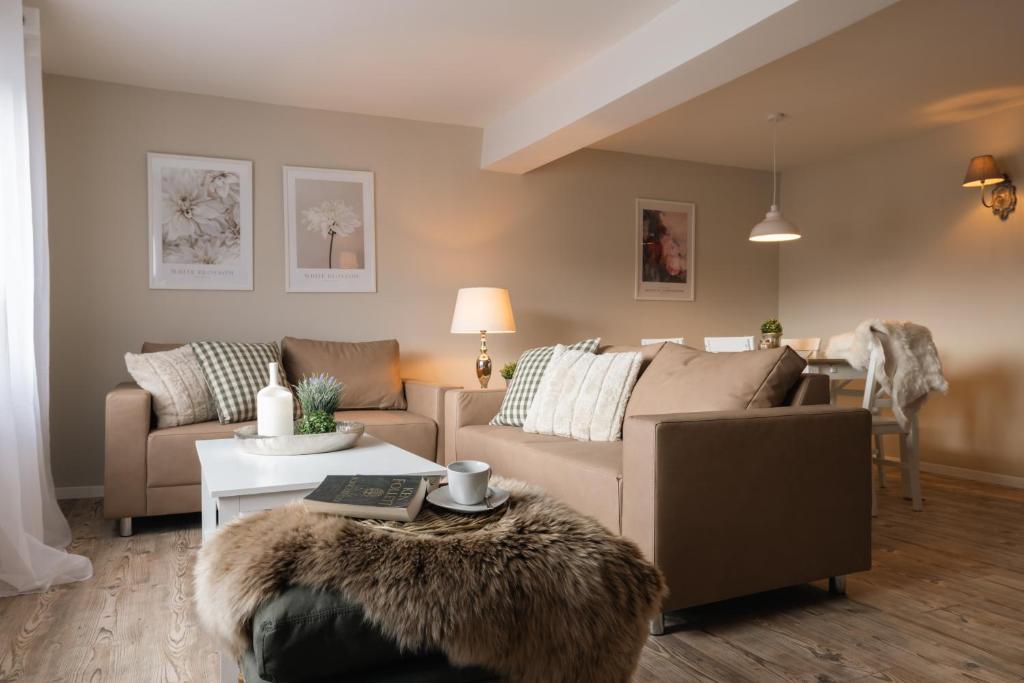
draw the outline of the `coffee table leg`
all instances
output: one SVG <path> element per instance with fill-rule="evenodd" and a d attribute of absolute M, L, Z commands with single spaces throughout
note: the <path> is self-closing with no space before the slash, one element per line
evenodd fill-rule
<path fill-rule="evenodd" d="M 239 669 L 235 660 L 221 653 L 220 658 L 220 679 L 221 683 L 238 683 L 239 679 Z"/>
<path fill-rule="evenodd" d="M 205 476 L 201 476 L 201 507 L 202 529 L 202 537 L 204 541 L 211 535 L 216 528 L 217 524 L 217 519 L 216 502 L 212 497 L 209 492 Z"/>

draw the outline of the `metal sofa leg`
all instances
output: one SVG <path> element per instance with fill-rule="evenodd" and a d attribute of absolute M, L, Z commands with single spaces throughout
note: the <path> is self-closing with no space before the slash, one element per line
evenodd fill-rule
<path fill-rule="evenodd" d="M 121 537 L 129 537 L 133 535 L 132 524 L 132 517 L 122 517 L 118 519 L 118 532 Z"/>
<path fill-rule="evenodd" d="M 846 595 L 846 576 L 844 575 L 835 576 L 829 577 L 829 592 L 833 595 Z"/>
<path fill-rule="evenodd" d="M 659 636 L 665 634 L 665 620 L 664 613 L 660 612 L 650 620 L 650 635 Z"/>

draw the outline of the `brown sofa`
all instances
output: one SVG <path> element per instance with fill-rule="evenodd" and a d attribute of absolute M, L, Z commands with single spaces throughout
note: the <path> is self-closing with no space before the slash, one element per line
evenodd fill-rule
<path fill-rule="evenodd" d="M 582 512 L 592 515 L 609 529 L 633 539 L 666 576 L 670 593 L 662 609 L 668 611 L 829 577 L 832 589 L 842 591 L 844 575 L 870 568 L 871 484 L 869 449 L 871 417 L 865 410 L 830 406 L 828 377 L 806 374 L 796 378 L 779 407 L 634 415 L 627 413 L 621 442 L 585 442 L 524 432 L 521 428 L 487 425 L 500 407 L 505 390 L 450 390 L 445 397 L 445 463 L 460 459 L 481 459 L 491 464 L 495 474 L 537 484 Z M 651 631 L 661 632 L 664 620 L 657 619 Z M 636 389 L 630 403 L 651 399 L 638 397 Z M 652 363 L 640 380 L 656 369 Z"/>
<path fill-rule="evenodd" d="M 200 466 L 194 444 L 196 440 L 229 438 L 235 430 L 249 423 L 221 424 L 216 421 L 159 429 L 155 427 L 150 394 L 133 383 L 121 383 L 106 395 L 105 422 L 104 514 L 107 519 L 120 519 L 121 534 L 130 535 L 132 517 L 192 512 L 200 511 Z M 443 453 L 443 393 L 450 388 L 418 381 L 396 379 L 401 385 L 401 403 L 406 409 L 341 410 L 336 413 L 336 418 L 364 422 L 368 433 L 430 460 L 438 461 Z M 286 338 L 284 352 L 286 366 L 308 347 Z M 147 344 L 143 348 L 144 353 L 175 348 L 177 344 Z"/>

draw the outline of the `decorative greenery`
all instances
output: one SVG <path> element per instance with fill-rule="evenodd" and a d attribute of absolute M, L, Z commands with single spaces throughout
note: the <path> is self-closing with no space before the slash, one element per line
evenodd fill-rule
<path fill-rule="evenodd" d="M 339 399 L 344 389 L 344 385 L 333 377 L 324 373 L 304 378 L 295 386 L 295 393 L 300 403 L 304 415 L 309 415 L 320 412 L 331 414 L 337 409 Z"/>
<path fill-rule="evenodd" d="M 312 411 L 303 415 L 298 425 L 298 432 L 301 434 L 311 434 L 330 433 L 336 431 L 336 424 L 332 414 L 324 411 Z"/>
<path fill-rule="evenodd" d="M 761 324 L 761 334 L 780 334 L 784 331 L 779 320 L 773 318 L 765 321 Z"/>
<path fill-rule="evenodd" d="M 500 373 L 503 378 L 507 381 L 511 380 L 514 375 L 517 366 L 517 362 L 513 361 L 507 363 L 501 368 Z"/>

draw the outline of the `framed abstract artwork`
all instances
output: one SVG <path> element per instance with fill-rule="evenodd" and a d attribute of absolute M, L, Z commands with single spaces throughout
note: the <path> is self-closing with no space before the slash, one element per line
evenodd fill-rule
<path fill-rule="evenodd" d="M 373 172 L 294 167 L 286 166 L 283 171 L 286 250 L 286 291 L 291 292 L 376 292 L 374 188 Z"/>
<path fill-rule="evenodd" d="M 149 286 L 154 289 L 252 290 L 253 286 L 253 220 L 252 161 L 150 153 L 147 157 L 148 174 Z"/>
<path fill-rule="evenodd" d="M 695 204 L 691 203 L 645 199 L 636 199 L 635 296 L 636 300 L 671 300 L 694 301 L 695 281 Z"/>

